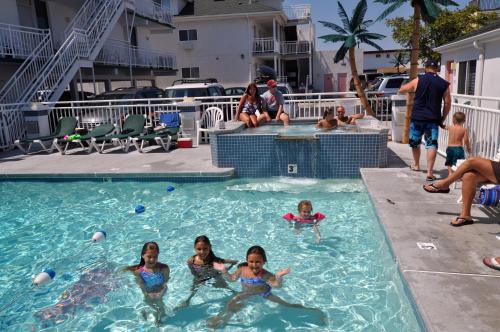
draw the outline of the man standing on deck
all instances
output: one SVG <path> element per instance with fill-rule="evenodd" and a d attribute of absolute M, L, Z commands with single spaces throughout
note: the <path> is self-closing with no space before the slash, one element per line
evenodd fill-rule
<path fill-rule="evenodd" d="M 450 110 L 451 106 L 451 97 L 449 87 L 449 82 L 440 77 L 437 73 L 438 65 L 436 61 L 430 60 L 425 63 L 425 74 L 421 75 L 410 82 L 404 85 L 399 89 L 399 93 L 406 93 L 411 91 L 415 91 L 415 95 L 410 124 L 409 143 L 411 148 L 414 161 L 410 168 L 415 171 L 420 171 L 420 145 L 423 135 L 425 140 L 425 147 L 427 151 L 427 180 L 432 181 L 436 179 L 433 173 L 433 168 L 437 154 L 438 142 L 438 127 L 442 125 Z M 442 102 L 444 103 L 443 108 L 443 112 L 441 113 Z"/>

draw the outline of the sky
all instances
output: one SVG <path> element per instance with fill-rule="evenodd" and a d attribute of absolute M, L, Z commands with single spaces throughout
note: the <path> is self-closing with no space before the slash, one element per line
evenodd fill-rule
<path fill-rule="evenodd" d="M 318 21 L 325 21 L 334 23 L 343 26 L 337 13 L 337 0 L 285 0 L 283 5 L 292 5 L 311 4 L 312 19 L 316 29 L 316 37 L 329 34 L 337 33 L 333 30 L 322 26 Z M 392 29 L 383 22 L 377 22 L 370 28 L 370 32 L 377 32 L 388 37 L 375 42 L 384 49 L 396 49 L 402 47 L 391 39 Z M 371 0 L 367 0 L 368 5 L 368 9 L 364 20 L 375 20 L 380 13 L 387 7 L 383 4 L 377 3 Z M 413 13 L 413 9 L 410 4 L 410 0 L 387 18 L 393 18 L 398 16 L 405 17 L 410 17 Z M 340 42 L 336 43 L 329 42 L 325 43 L 322 39 L 316 39 L 316 50 L 338 50 L 341 44 Z M 349 17 L 352 17 L 352 12 L 358 2 L 357 0 L 344 0 L 340 1 Z M 459 9 L 464 8 L 471 0 L 453 0 L 459 4 Z M 360 46 L 365 50 L 375 50 L 371 46 L 364 44 Z M 451 11 L 458 7 L 450 6 Z"/>

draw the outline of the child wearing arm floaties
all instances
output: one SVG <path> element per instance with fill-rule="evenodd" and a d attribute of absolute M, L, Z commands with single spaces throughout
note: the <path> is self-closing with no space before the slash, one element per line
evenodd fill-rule
<path fill-rule="evenodd" d="M 230 264 L 229 269 L 239 261 L 229 259 L 225 259 L 217 257 L 212 250 L 212 246 L 208 237 L 201 235 L 196 238 L 194 242 L 194 249 L 196 254 L 192 256 L 187 260 L 187 264 L 194 278 L 190 296 L 188 298 L 181 306 L 184 306 L 188 305 L 191 299 L 195 294 L 199 286 L 209 279 L 215 279 L 214 287 L 224 288 L 228 286 L 222 277 L 219 271 L 214 268 L 214 264 Z"/>
<path fill-rule="evenodd" d="M 159 247 L 156 242 L 146 242 L 143 246 L 141 253 L 141 259 L 139 264 L 127 267 L 123 270 L 133 272 L 136 282 L 144 294 L 145 302 L 156 310 L 156 320 L 158 323 L 165 314 L 165 306 L 162 299 L 168 288 L 167 283 L 170 277 L 170 271 L 169 266 L 158 261 Z"/>
<path fill-rule="evenodd" d="M 242 292 L 233 297 L 227 304 L 225 312 L 214 317 L 208 321 L 208 327 L 215 328 L 227 322 L 235 312 L 241 309 L 243 301 L 252 296 L 260 296 L 265 299 L 290 307 L 314 310 L 318 309 L 306 308 L 299 304 L 292 304 L 285 301 L 272 293 L 272 288 L 279 288 L 282 284 L 282 277 L 290 272 L 290 268 L 283 269 L 274 274 L 268 271 L 263 267 L 267 260 L 265 250 L 259 246 L 253 246 L 247 250 L 246 258 L 246 262 L 239 265 L 237 270 L 232 274 L 227 271 L 223 264 L 215 263 L 214 268 L 220 270 L 227 280 L 233 282 L 239 279 L 242 287 Z"/>
<path fill-rule="evenodd" d="M 470 141 L 468 136 L 467 129 L 463 126 L 466 120 L 465 113 L 461 112 L 455 112 L 452 118 L 452 126 L 447 126 L 443 129 L 448 130 L 448 146 L 446 150 L 446 158 L 445 165 L 448 169 L 448 174 L 449 176 L 453 173 L 452 166 L 456 165 L 458 159 L 465 159 L 465 155 L 463 146 L 465 146 L 469 155 L 471 152 L 471 148 Z"/>
<path fill-rule="evenodd" d="M 317 239 L 317 243 L 319 243 L 321 239 L 321 235 L 318 226 L 320 221 L 324 219 L 326 216 L 318 212 L 314 214 L 312 214 L 313 209 L 312 204 L 309 200 L 301 200 L 298 205 L 298 211 L 300 215 L 296 216 L 291 213 L 283 214 L 283 218 L 290 222 L 294 222 L 294 225 L 297 232 L 299 232 L 302 227 L 306 225 L 312 225 L 312 227 Z"/>

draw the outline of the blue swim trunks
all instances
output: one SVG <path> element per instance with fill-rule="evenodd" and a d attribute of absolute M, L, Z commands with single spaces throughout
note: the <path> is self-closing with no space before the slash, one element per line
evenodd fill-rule
<path fill-rule="evenodd" d="M 446 157 L 445 166 L 452 166 L 456 165 L 458 159 L 465 159 L 465 155 L 464 150 L 462 146 L 451 146 L 446 148 Z"/>
<path fill-rule="evenodd" d="M 434 123 L 414 121 L 410 121 L 409 144 L 411 148 L 417 148 L 420 144 L 422 140 L 422 136 L 424 136 L 425 144 L 426 149 L 438 149 L 438 132 L 439 128 L 438 124 Z"/>

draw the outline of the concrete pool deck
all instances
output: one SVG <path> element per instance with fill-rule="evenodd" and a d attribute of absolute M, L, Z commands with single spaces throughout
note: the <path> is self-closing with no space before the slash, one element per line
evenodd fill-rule
<path fill-rule="evenodd" d="M 476 224 L 458 228 L 452 227 L 448 223 L 459 213 L 460 205 L 456 203 L 461 190 L 454 190 L 449 194 L 427 194 L 422 188 L 426 173 L 410 171 L 408 167 L 411 160 L 409 148 L 405 145 L 389 142 L 389 167 L 382 169 L 362 169 L 362 175 L 387 236 L 397 262 L 429 331 L 498 331 L 500 327 L 500 273 L 483 265 L 482 260 L 484 256 L 500 256 L 500 242 L 495 235 L 500 232 L 500 218 L 497 212 L 474 206 L 472 211 Z M 195 149 L 176 149 L 166 153 L 160 148 L 144 154 L 134 151 L 125 154 L 117 149 L 110 149 L 104 154 L 93 153 L 89 155 L 76 149 L 67 155 L 41 153 L 33 155 L 23 155 L 17 150 L 0 153 L 0 178 L 43 177 L 97 177 L 114 176 L 118 177 L 137 176 L 181 176 L 194 177 L 198 176 L 231 177 L 233 169 L 219 169 L 212 165 L 209 145 L 203 145 Z M 438 157 L 436 164 L 437 175 L 446 176 L 443 158 Z M 416 242 L 433 243 L 436 250 L 419 249 Z M 425 169 L 425 159 L 422 155 L 422 168 Z"/>

